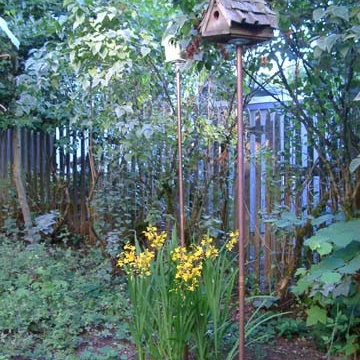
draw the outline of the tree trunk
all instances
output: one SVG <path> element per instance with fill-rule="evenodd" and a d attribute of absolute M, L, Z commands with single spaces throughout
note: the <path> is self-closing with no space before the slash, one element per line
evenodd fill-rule
<path fill-rule="evenodd" d="M 281 279 L 276 286 L 276 294 L 280 299 L 280 303 L 285 303 L 288 293 L 289 286 L 291 282 L 298 267 L 300 266 L 304 241 L 307 238 L 312 235 L 312 226 L 310 220 L 302 227 L 297 229 L 295 234 L 296 242 L 291 262 L 287 264 L 284 276 Z"/>
<path fill-rule="evenodd" d="M 29 235 L 29 231 L 32 226 L 31 214 L 27 199 L 25 187 L 21 173 L 22 169 L 21 162 L 21 151 L 20 130 L 15 128 L 13 131 L 13 175 L 16 187 L 17 195 L 21 209 L 27 235 Z"/>

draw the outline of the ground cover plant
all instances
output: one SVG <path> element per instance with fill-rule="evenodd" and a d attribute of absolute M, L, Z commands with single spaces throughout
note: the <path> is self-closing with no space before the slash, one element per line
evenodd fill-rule
<path fill-rule="evenodd" d="M 110 353 L 118 355 L 119 349 L 110 349 L 101 356 L 86 349 L 86 338 L 89 334 L 93 336 L 111 336 L 122 340 L 128 336 L 127 323 L 129 312 L 127 297 L 121 279 L 111 279 L 111 265 L 97 249 L 77 250 L 48 246 L 42 244 L 29 248 L 25 244 L 0 237 L 0 360 L 19 359 L 111 359 Z M 76 351 L 82 345 L 85 355 Z"/>

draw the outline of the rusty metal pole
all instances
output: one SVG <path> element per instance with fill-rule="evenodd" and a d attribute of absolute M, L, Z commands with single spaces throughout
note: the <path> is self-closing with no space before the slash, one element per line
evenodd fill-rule
<path fill-rule="evenodd" d="M 185 226 L 184 203 L 183 180 L 182 152 L 182 132 L 181 109 L 181 73 L 180 64 L 178 61 L 176 64 L 177 96 L 177 120 L 178 160 L 178 172 L 179 194 L 179 207 L 180 229 L 180 246 L 185 248 Z M 188 350 L 188 346 L 185 346 L 184 355 L 184 360 L 188 360 L 189 356 Z"/>
<path fill-rule="evenodd" d="M 185 227 L 184 204 L 183 181 L 182 153 L 182 138 L 181 107 L 181 73 L 180 64 L 178 61 L 176 64 L 177 94 L 177 124 L 178 146 L 178 172 L 179 194 L 179 207 L 180 229 L 180 243 L 181 247 L 185 247 Z"/>
<path fill-rule="evenodd" d="M 245 294 L 245 260 L 244 247 L 245 243 L 244 238 L 245 231 L 244 216 L 244 142 L 243 107 L 243 65 L 242 61 L 243 49 L 241 45 L 237 45 L 237 160 L 238 158 L 237 167 L 237 184 L 238 194 L 237 201 L 237 220 L 239 232 L 239 237 L 238 241 L 239 245 L 239 287 L 238 291 L 239 301 L 239 350 L 239 360 L 245 360 L 245 320 L 244 316 Z"/>

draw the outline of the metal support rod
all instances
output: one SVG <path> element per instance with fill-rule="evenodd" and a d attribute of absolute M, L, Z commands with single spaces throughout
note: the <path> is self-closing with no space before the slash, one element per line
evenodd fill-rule
<path fill-rule="evenodd" d="M 178 144 L 178 172 L 179 194 L 179 201 L 180 235 L 180 246 L 183 247 L 185 246 L 185 227 L 184 204 L 183 181 L 182 153 L 182 139 L 181 108 L 181 73 L 180 64 L 176 62 L 176 68 L 177 90 L 177 122 Z"/>
<path fill-rule="evenodd" d="M 239 232 L 239 237 L 238 241 L 239 245 L 239 294 L 239 310 L 239 355 L 238 360 L 244 360 L 245 352 L 245 322 L 244 315 L 245 293 L 245 270 L 244 243 L 245 245 L 244 236 L 245 232 L 244 219 L 244 142 L 243 133 L 244 129 L 243 122 L 243 70 L 242 57 L 243 49 L 241 45 L 237 45 L 237 160 L 238 158 L 237 167 L 237 184 L 238 194 L 237 201 L 237 220 Z"/>

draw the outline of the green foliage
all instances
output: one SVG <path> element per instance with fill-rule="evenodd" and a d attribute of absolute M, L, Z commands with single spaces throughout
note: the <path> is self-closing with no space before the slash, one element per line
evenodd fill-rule
<path fill-rule="evenodd" d="M 101 335 L 105 331 L 112 333 L 118 328 L 126 331 L 122 324 L 128 317 L 128 304 L 121 287 L 118 282 L 115 287 L 109 272 L 111 268 L 109 263 L 105 261 L 98 250 L 89 250 L 86 254 L 80 251 L 34 245 L 29 247 L 0 238 L 0 352 L 2 356 L 11 357 L 21 356 L 25 359 L 70 359 L 74 357 L 75 351 L 84 340 L 83 336 L 89 333 Z M 108 350 L 106 355 L 96 358 L 105 360 L 115 358 Z M 124 334 L 117 334 L 124 339 Z"/>
<path fill-rule="evenodd" d="M 337 222 L 325 228 L 318 230 L 316 234 L 305 242 L 310 249 L 317 252 L 321 257 L 320 261 L 309 269 L 301 268 L 296 271 L 300 278 L 292 291 L 297 295 L 307 295 L 308 299 L 307 326 L 315 326 L 315 333 L 321 334 L 320 338 L 327 346 L 329 352 L 345 352 L 350 355 L 359 348 L 355 345 L 360 335 L 360 323 L 359 319 L 360 309 L 360 297 L 356 277 L 360 268 L 360 219 L 347 222 Z"/>
<path fill-rule="evenodd" d="M 155 359 L 182 359 L 186 346 L 197 359 L 235 359 L 238 348 L 238 330 L 233 318 L 233 312 L 235 305 L 233 294 L 237 271 L 232 259 L 228 258 L 236 240 L 233 236 L 219 251 L 211 244 L 212 240 L 206 236 L 199 247 L 195 242 L 192 246 L 193 252 L 182 251 L 178 246 L 178 240 L 174 231 L 171 241 L 167 241 L 157 254 L 149 257 L 148 249 L 141 252 L 141 246 L 136 242 L 136 247 L 128 244 L 125 247 L 125 252 L 121 254 L 119 262 L 126 269 L 128 276 L 128 285 L 132 312 L 131 331 L 138 350 L 139 359 L 146 359 L 148 356 Z M 248 345 L 269 340 L 275 333 L 272 326 L 267 324 L 288 313 L 272 313 L 266 309 L 278 299 L 271 296 L 255 296 L 248 299 L 255 307 L 245 326 L 245 338 Z M 137 263 L 144 269 L 135 271 L 133 266 Z M 195 282 L 191 282 L 192 274 L 197 273 Z M 203 259 L 200 268 L 198 260 Z M 148 260 L 141 258 L 145 254 Z M 207 246 L 206 239 L 210 239 Z M 188 275 L 191 280 L 186 280 Z"/>
<path fill-rule="evenodd" d="M 300 318 L 286 317 L 280 317 L 274 321 L 274 326 L 276 330 L 276 334 L 281 337 L 291 338 L 298 337 L 303 338 L 308 336 L 309 332 L 305 322 Z"/>
<path fill-rule="evenodd" d="M 203 265 L 202 278 L 198 287 L 192 290 L 179 286 L 179 280 L 176 276 L 177 268 L 175 262 L 171 260 L 173 251 L 179 242 L 174 232 L 171 242 L 166 242 L 164 246 L 160 251 L 151 267 L 151 274 L 147 276 L 128 273 L 128 283 L 133 319 L 131 323 L 132 334 L 138 349 L 139 359 L 145 359 L 147 355 L 155 359 L 165 358 L 177 360 L 182 359 L 187 344 L 196 354 L 196 359 L 221 359 L 223 341 L 232 323 L 230 315 L 232 307 L 231 299 L 236 273 L 228 259 L 224 248 L 216 259 L 206 259 Z"/>
<path fill-rule="evenodd" d="M 354 159 L 353 159 L 350 165 L 350 171 L 351 173 L 355 173 L 355 172 L 360 166 L 360 155 L 359 155 Z"/>

